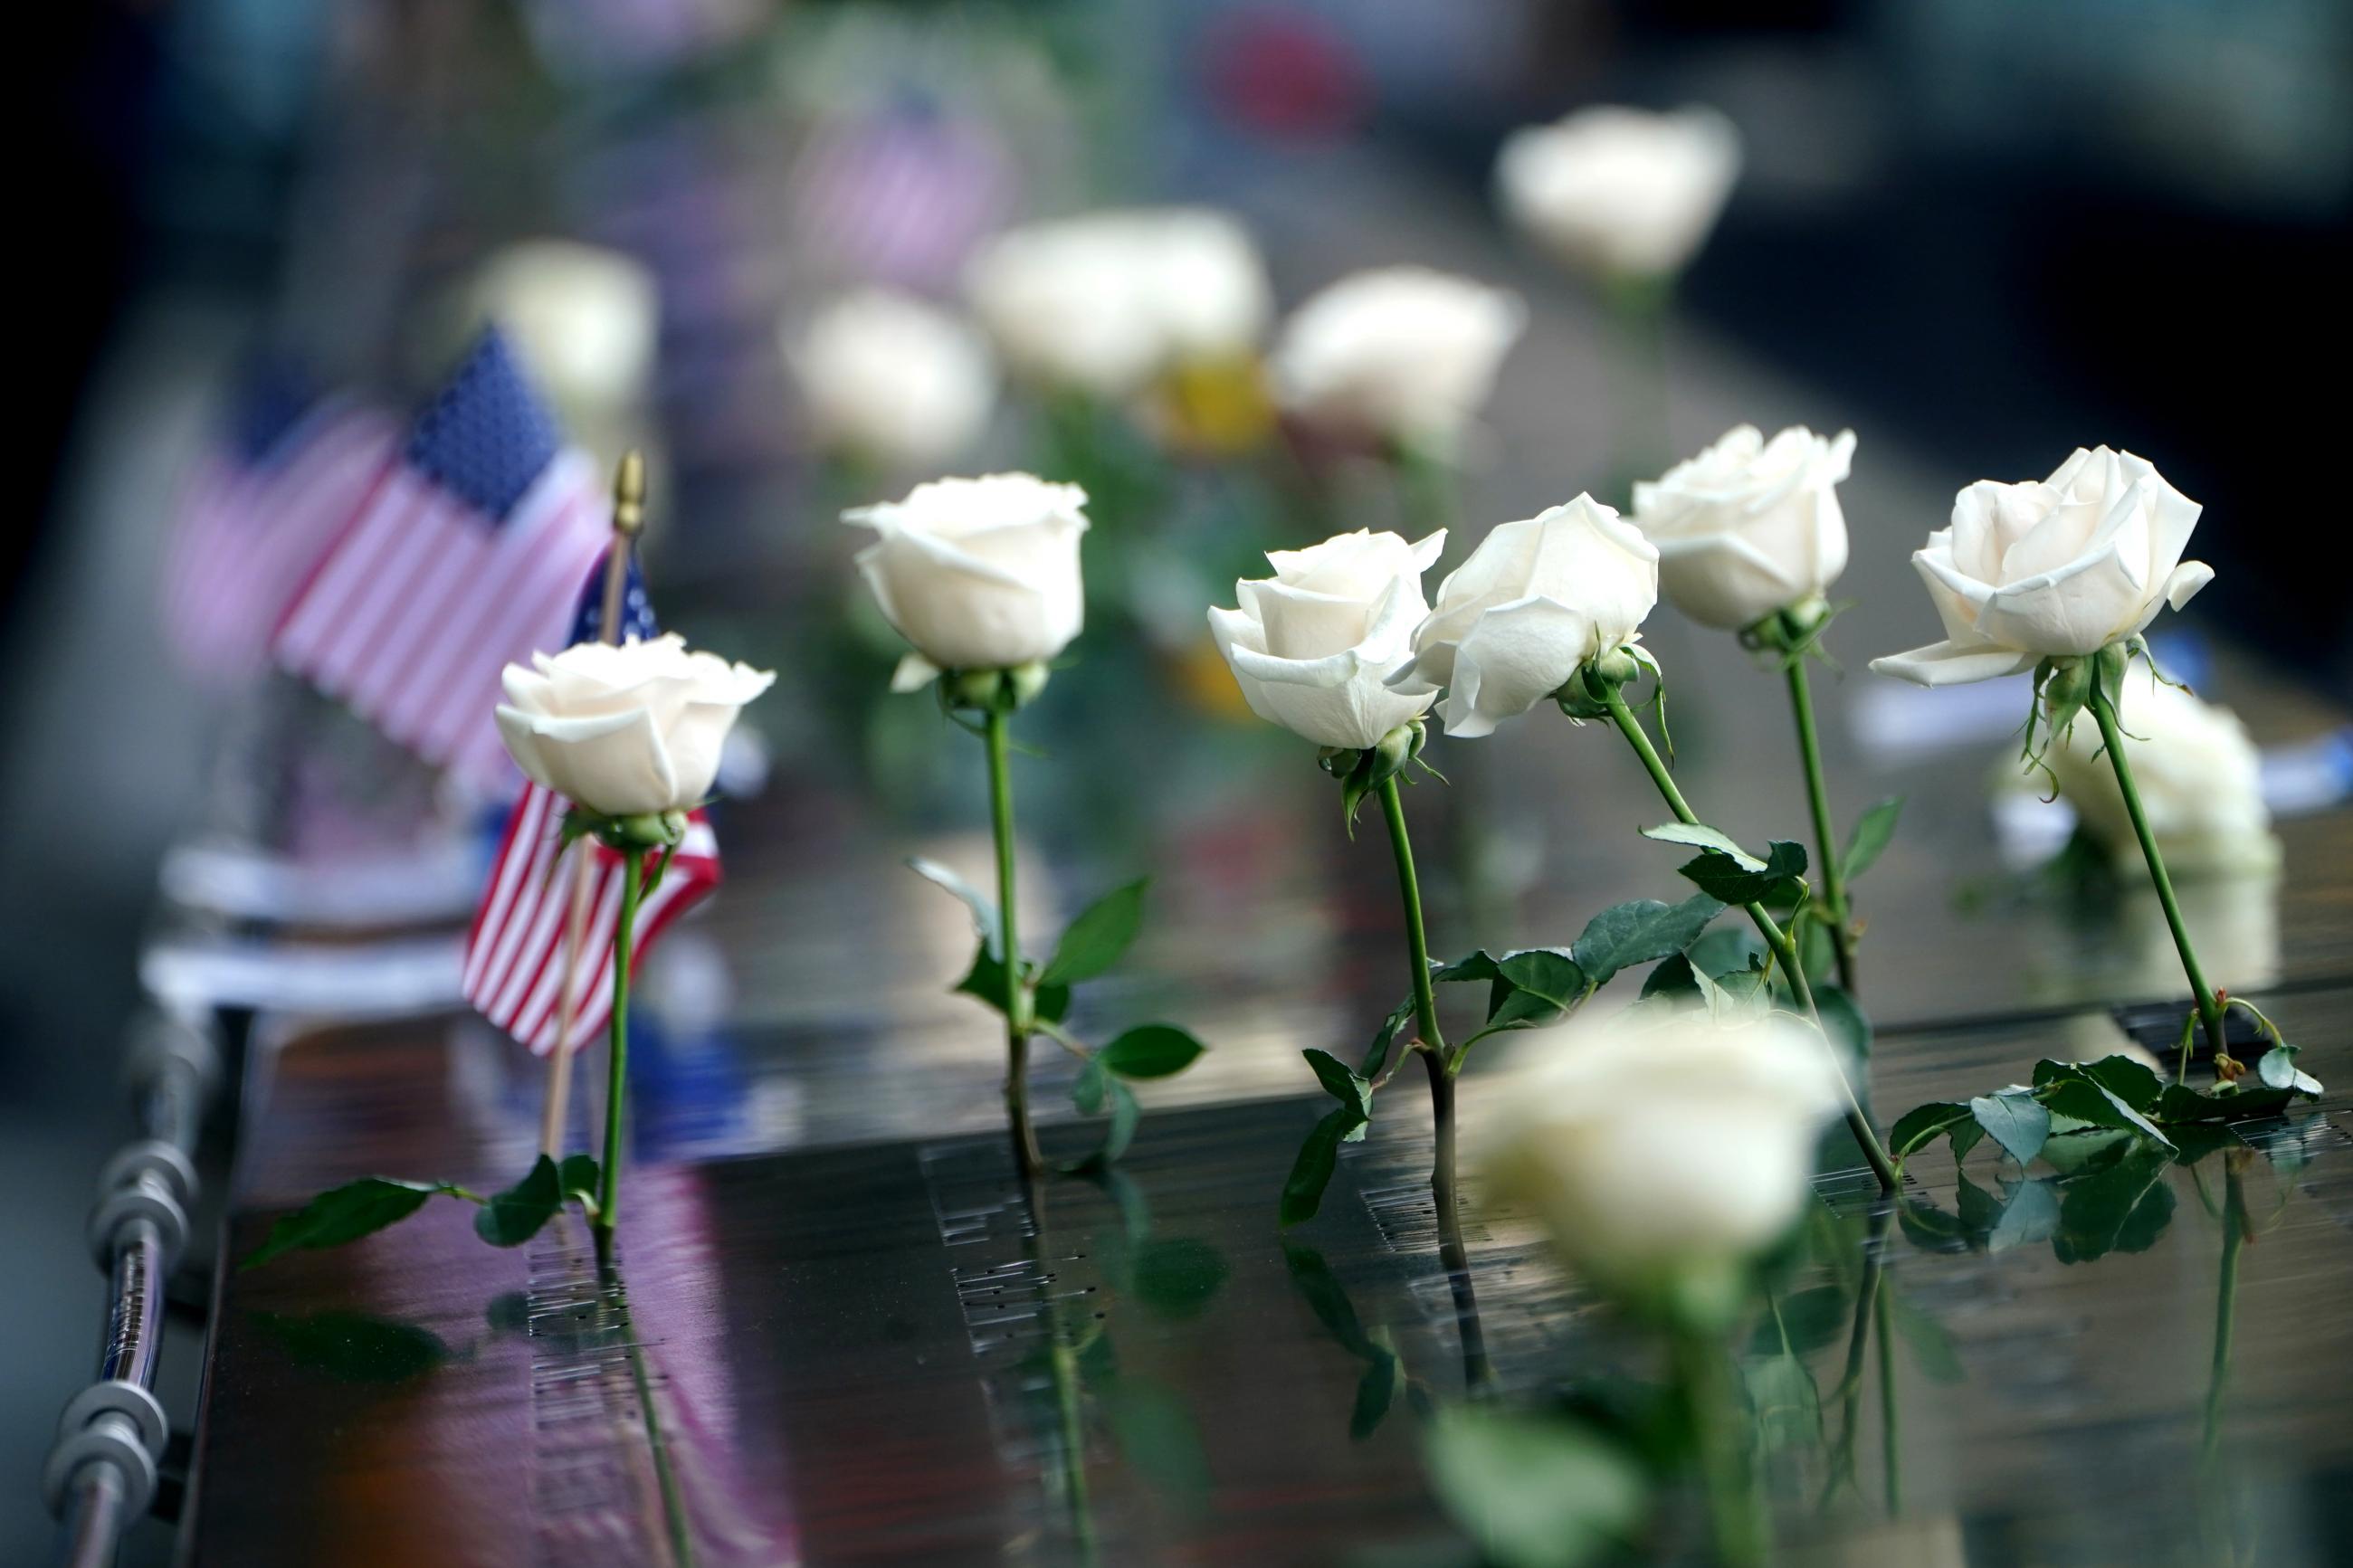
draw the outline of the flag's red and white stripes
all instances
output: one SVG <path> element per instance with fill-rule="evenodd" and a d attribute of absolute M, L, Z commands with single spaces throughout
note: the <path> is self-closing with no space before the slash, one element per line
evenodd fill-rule
<path fill-rule="evenodd" d="M 516 805 L 469 938 L 461 984 L 466 999 L 493 1023 L 543 1056 L 554 1049 L 563 1010 L 561 997 L 578 854 L 593 854 L 588 917 L 573 978 L 573 1028 L 565 1048 L 575 1051 L 605 1031 L 610 1013 L 613 941 L 618 916 L 623 864 L 621 856 L 588 839 L 558 852 L 565 800 L 535 784 L 529 784 Z M 642 954 L 670 923 L 708 894 L 722 879 L 715 837 L 702 812 L 691 814 L 688 834 L 659 886 L 643 899 L 634 933 L 633 953 Z"/>
<path fill-rule="evenodd" d="M 272 646 L 280 662 L 348 703 L 390 736 L 430 761 L 482 784 L 512 776 L 493 718 L 504 665 L 565 646 L 580 583 L 610 540 L 609 508 L 583 454 L 567 450 L 549 465 L 501 526 L 490 529 L 469 505 L 407 464 L 386 468 L 373 494 L 280 620 Z"/>
<path fill-rule="evenodd" d="M 163 619 L 174 650 L 191 674 L 226 683 L 254 673 L 268 650 L 273 628 L 332 543 L 353 519 L 392 460 L 396 427 L 383 413 L 347 402 L 330 402 L 311 411 L 284 437 L 274 459 L 256 465 L 219 449 L 206 456 L 192 474 L 177 507 L 164 574 Z"/>

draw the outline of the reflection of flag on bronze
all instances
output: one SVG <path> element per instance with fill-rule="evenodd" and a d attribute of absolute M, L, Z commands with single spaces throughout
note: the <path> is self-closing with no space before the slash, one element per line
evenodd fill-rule
<path fill-rule="evenodd" d="M 504 778 L 509 765 L 492 718 L 502 667 L 563 637 L 580 575 L 607 541 L 607 509 L 585 455 L 563 446 L 555 422 L 501 335 L 493 329 L 480 340 L 452 379 L 417 417 L 398 455 L 282 616 L 271 645 L 279 661 L 348 703 L 391 737 L 426 758 L 483 784 Z"/>
<path fill-rule="evenodd" d="M 339 532 L 350 521 L 386 466 L 396 433 L 389 419 L 349 398 L 320 399 L 282 366 L 264 363 L 253 367 L 235 392 L 227 416 L 190 476 L 176 510 L 164 576 L 163 619 L 174 650 L 192 675 L 226 684 L 259 668 L 279 617 Z"/>
<path fill-rule="evenodd" d="M 594 853 L 588 918 L 573 978 L 572 1031 L 566 1048 L 575 1050 L 604 1031 L 610 1013 L 611 954 L 622 886 L 620 855 L 587 840 L 565 854 L 557 847 L 566 802 L 536 784 L 527 784 L 510 820 L 469 938 L 463 970 L 462 994 L 484 1016 L 541 1055 L 554 1049 L 559 1027 L 573 880 L 570 855 Z M 644 897 L 634 934 L 635 954 L 642 955 L 668 925 L 707 895 L 722 877 L 716 840 L 703 812 L 691 813 L 689 832 L 659 886 Z M 649 640 L 658 634 L 641 576 L 632 563 L 624 596 L 620 640 Z M 599 562 L 582 590 L 571 643 L 600 637 L 605 568 Z"/>

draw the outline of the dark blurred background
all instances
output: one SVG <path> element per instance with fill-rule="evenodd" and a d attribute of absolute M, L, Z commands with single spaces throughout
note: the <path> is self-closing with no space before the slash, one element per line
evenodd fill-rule
<path fill-rule="evenodd" d="M 1018 64 L 974 60 L 975 95 L 1040 178 L 982 215 L 997 221 L 1082 196 L 1228 202 L 1296 236 L 1324 221 L 1294 196 L 1315 182 L 1374 206 L 1354 226 L 1462 225 L 1527 282 L 1486 195 L 1495 146 L 1509 130 L 1588 102 L 1715 103 L 1742 129 L 1745 176 L 1682 293 L 1693 326 L 1947 475 L 2039 478 L 2080 443 L 2131 447 L 2207 507 L 2195 551 L 2220 569 L 2200 614 L 2338 701 L 2353 689 L 2339 454 L 2353 148 L 2353 7 L 2303 0 L 1823 0 L 1790 5 L 1517 0 L 1071 0 L 1067 5 L 768 5 L 750 0 L 93 1 L 22 16 L 17 359 L 28 479 L 0 553 L 7 614 L 0 694 L 11 752 L 0 774 L 0 1253 L 12 1260 L 0 1344 L 0 1561 L 29 1561 L 45 1537 L 32 1473 L 96 1333 L 99 1289 L 77 1238 L 92 1173 L 125 1130 L 112 1085 L 158 855 L 195 797 L 211 710 L 146 670 L 159 521 L 121 515 L 168 488 L 126 477 L 184 460 L 195 405 L 248 337 L 291 331 L 338 374 L 395 386 L 418 373 L 407 339 L 418 300 L 514 234 L 574 232 L 647 258 L 663 289 L 657 414 L 679 471 L 681 528 L 751 536 L 793 463 L 776 409 L 772 321 L 801 291 L 839 277 L 809 140 L 785 135 L 867 49 L 1001 26 L 1087 84 L 1045 115 Z M 1323 282 L 1275 249 L 1284 303 Z M 954 49 L 917 81 L 964 81 Z M 1893 531 L 1915 536 L 1945 520 L 1926 511 Z"/>

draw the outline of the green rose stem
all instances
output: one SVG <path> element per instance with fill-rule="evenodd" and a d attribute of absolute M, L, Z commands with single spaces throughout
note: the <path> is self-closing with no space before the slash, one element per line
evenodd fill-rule
<path fill-rule="evenodd" d="M 1599 688 L 1612 719 L 1635 751 L 1671 809 L 1685 825 L 1699 826 L 1699 820 L 1683 796 L 1667 768 L 1626 703 L 1620 687 L 1597 680 L 1591 684 Z M 1744 909 L 1787 975 L 1793 996 L 1819 1030 L 1821 1021 L 1810 986 L 1792 942 L 1761 903 L 1750 902 Z M 1846 1076 L 1842 1063 L 1838 1070 L 1846 1102 L 1845 1121 L 1884 1192 L 1896 1191 L 1898 1177 Z"/>
<path fill-rule="evenodd" d="M 1732 1388 L 1733 1361 L 1722 1335 L 1679 1320 L 1670 1324 L 1670 1355 L 1678 1385 L 1685 1402 L 1690 1436 L 1696 1451 L 1716 1559 L 1723 1568 L 1753 1568 L 1766 1561 L 1765 1528 L 1748 1463 L 1749 1436 Z"/>
<path fill-rule="evenodd" d="M 1854 938 L 1820 752 L 1815 713 L 1802 653 L 1787 655 L 1786 675 L 1796 722 L 1818 848 L 1824 902 L 1831 922 L 1835 962 L 1840 985 L 1851 995 L 1856 993 Z"/>
<path fill-rule="evenodd" d="M 2248 1230 L 2243 1179 L 2240 1170 L 2226 1165 L 2226 1191 L 2221 1215 L 2223 1232 L 2209 1387 L 2204 1405 L 2200 1466 L 2210 1470 L 2219 1456 L 2222 1434 L 2222 1419 L 2230 1376 L 2240 1255 Z"/>
<path fill-rule="evenodd" d="M 1461 1060 L 1450 1055 L 1440 1029 L 1419 884 L 1398 781 L 1393 773 L 1377 786 L 1395 856 L 1409 947 L 1418 1036 L 1430 1078 L 1434 1131 L 1434 1160 L 1431 1182 L 1443 1266 L 1468 1284 L 1468 1260 L 1460 1228 L 1456 1181 L 1455 1077 Z"/>
<path fill-rule="evenodd" d="M 2123 736 L 2111 697 L 2106 689 L 2097 659 L 2092 661 L 2088 703 L 2097 724 L 2120 791 L 2194 996 L 2195 1007 L 2218 1063 L 2227 1056 L 2223 1012 L 2204 976 L 2195 954 L 2160 850 L 2149 825 L 2124 749 Z"/>
<path fill-rule="evenodd" d="M 999 923 L 1008 1065 L 1005 1096 L 1017 1167 L 1026 1176 L 1044 1167 L 1029 1115 L 1027 1061 L 1031 1027 L 1022 975 L 1017 922 L 1014 826 L 1008 758 L 1008 711 L 994 700 L 986 711 L 984 732 L 988 763 L 992 826 L 997 878 Z"/>
<path fill-rule="evenodd" d="M 1881 1406 L 1883 1482 L 1886 1511 L 1892 1517 L 1901 1512 L 1902 1504 L 1898 1394 L 1892 1332 L 1893 1303 L 1892 1291 L 1883 1283 L 1874 1300 L 1874 1309 Z"/>
<path fill-rule="evenodd" d="M 628 1015 L 634 929 L 643 891 L 645 848 L 633 844 L 623 850 L 623 884 L 613 948 L 613 994 L 608 1027 L 609 1048 L 605 1140 L 597 1211 L 591 1223 L 600 1258 L 608 1258 L 617 1225 L 624 1102 L 627 1084 Z"/>
<path fill-rule="evenodd" d="M 644 1343 L 636 1331 L 625 1288 L 618 1272 L 600 1241 L 599 1276 L 603 1293 L 621 1333 L 663 1510 L 672 1568 L 693 1568 L 694 1557 L 684 1506 L 660 1422 L 646 1363 Z"/>

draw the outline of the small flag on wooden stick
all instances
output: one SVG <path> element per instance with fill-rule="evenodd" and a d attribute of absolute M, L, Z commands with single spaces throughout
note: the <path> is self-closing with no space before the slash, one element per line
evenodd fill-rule
<path fill-rule="evenodd" d="M 588 837 L 565 847 L 560 833 L 567 802 L 538 784 L 527 782 L 512 813 L 470 933 L 463 968 L 463 994 L 488 1019 L 541 1055 L 554 1054 L 543 1135 L 548 1152 L 559 1153 L 566 1113 L 571 1055 L 605 1031 L 610 1012 L 613 942 L 620 901 L 622 857 Z M 633 551 L 642 526 L 642 460 L 633 452 L 623 460 L 616 484 L 613 538 L 605 560 L 582 588 L 569 643 L 648 641 L 659 634 Z M 716 840 L 704 811 L 697 810 L 666 875 L 644 900 L 634 933 L 632 967 L 670 923 L 709 894 L 722 878 Z"/>

